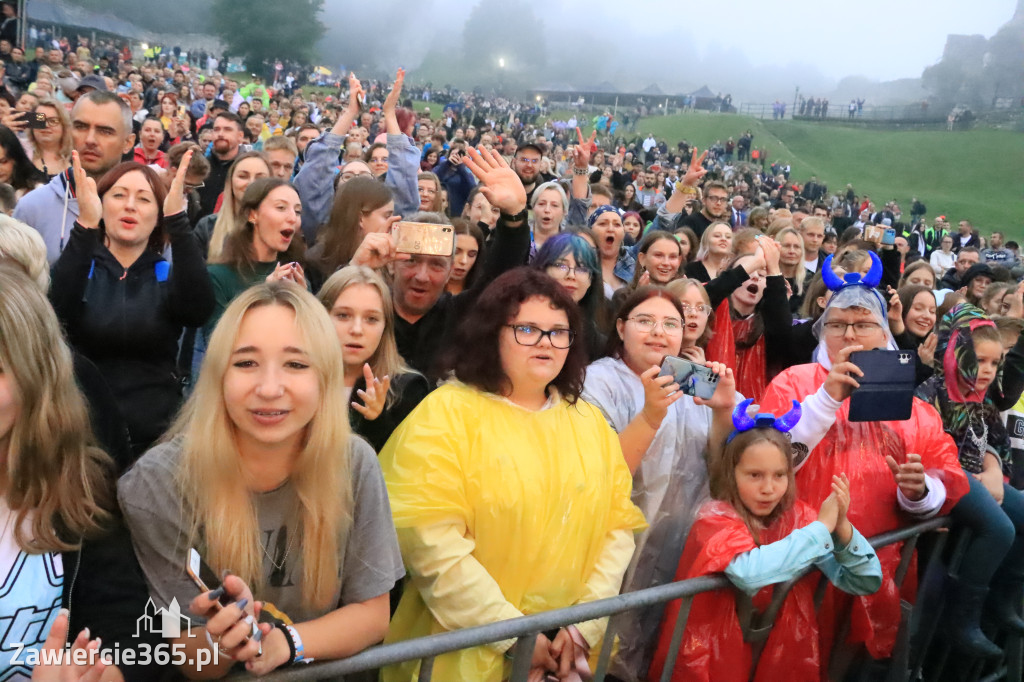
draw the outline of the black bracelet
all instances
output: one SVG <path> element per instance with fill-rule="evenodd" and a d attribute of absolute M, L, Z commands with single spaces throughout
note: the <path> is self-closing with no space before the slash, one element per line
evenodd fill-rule
<path fill-rule="evenodd" d="M 516 223 L 526 221 L 528 218 L 528 208 L 524 208 L 522 211 L 514 215 L 510 215 L 503 213 L 500 214 L 500 217 L 507 223 Z"/>
<path fill-rule="evenodd" d="M 290 654 L 288 662 L 286 665 L 290 665 L 295 662 L 296 654 L 296 646 L 286 625 L 282 623 L 277 623 L 275 627 L 282 632 L 285 637 L 288 644 Z"/>

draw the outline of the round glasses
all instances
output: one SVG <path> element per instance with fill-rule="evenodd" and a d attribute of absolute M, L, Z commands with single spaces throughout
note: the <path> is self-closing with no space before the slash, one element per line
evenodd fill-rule
<path fill-rule="evenodd" d="M 567 278 L 573 273 L 578 279 L 589 279 L 592 277 L 592 273 L 590 269 L 584 266 L 580 266 L 572 267 L 565 263 L 556 263 L 548 266 L 548 268 L 555 269 L 562 278 Z"/>
<path fill-rule="evenodd" d="M 660 322 L 664 334 L 669 335 L 681 333 L 683 322 L 677 318 L 666 318 L 662 320 L 658 320 L 653 317 L 645 315 L 640 315 L 626 319 L 632 321 L 637 328 L 645 332 L 652 332 Z"/>

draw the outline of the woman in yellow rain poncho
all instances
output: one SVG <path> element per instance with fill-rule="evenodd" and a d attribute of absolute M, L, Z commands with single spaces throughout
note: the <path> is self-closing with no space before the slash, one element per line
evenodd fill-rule
<path fill-rule="evenodd" d="M 634 548 L 633 532 L 646 526 L 640 511 L 630 502 L 631 480 L 616 436 L 596 408 L 578 399 L 587 358 L 578 309 L 561 287 L 542 272 L 518 268 L 495 280 L 484 292 L 455 340 L 451 365 L 456 379 L 429 395 L 398 428 L 380 455 L 403 556 L 411 577 L 392 622 L 388 642 L 484 624 L 616 595 Z M 432 676 L 440 680 L 499 681 L 509 673 L 505 654 L 515 642 L 511 640 L 437 657 Z M 541 634 L 534 651 L 533 666 L 554 672 L 563 656 L 572 657 L 584 639 L 590 650 L 598 651 L 606 622 L 602 620 L 580 624 L 575 632 L 561 630 L 552 642 Z M 385 682 L 415 680 L 418 662 L 384 669 Z"/>

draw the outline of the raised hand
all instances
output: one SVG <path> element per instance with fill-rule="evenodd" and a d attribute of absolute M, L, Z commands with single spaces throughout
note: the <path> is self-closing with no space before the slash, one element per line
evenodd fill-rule
<path fill-rule="evenodd" d="M 576 130 L 578 138 L 578 143 L 573 150 L 573 158 L 574 166 L 578 168 L 589 168 L 591 156 L 596 147 L 595 143 L 597 132 L 596 130 L 592 131 L 591 135 L 588 140 L 584 140 L 581 130 L 578 126 Z"/>
<path fill-rule="evenodd" d="M 890 286 L 887 286 L 887 292 L 889 295 L 889 302 L 887 316 L 890 329 L 894 336 L 904 333 L 905 328 L 902 315 L 902 304 L 897 291 Z"/>
<path fill-rule="evenodd" d="M 405 73 L 404 69 L 399 68 L 396 73 L 396 78 L 391 90 L 387 96 L 383 104 L 382 109 L 385 115 L 389 114 L 394 115 L 396 109 L 400 98 L 404 80 Z"/>
<path fill-rule="evenodd" d="M 365 94 L 360 81 L 354 72 L 350 72 L 348 79 L 349 83 L 349 98 L 348 109 L 357 111 L 361 108 L 362 98 Z"/>
<path fill-rule="evenodd" d="M 845 473 L 838 476 L 834 475 L 832 479 L 832 490 L 836 500 L 838 509 L 837 519 L 834 532 L 840 544 L 844 546 L 848 544 L 852 539 L 852 525 L 848 519 L 848 514 L 850 506 L 850 500 L 849 481 Z"/>
<path fill-rule="evenodd" d="M 78 152 L 72 150 L 72 166 L 79 208 L 78 223 L 85 228 L 92 229 L 97 229 L 102 218 L 102 203 L 98 194 L 95 180 L 87 175 L 82 168 Z M 182 166 L 187 168 L 187 164 Z"/>
<path fill-rule="evenodd" d="M 703 167 L 703 163 L 707 157 L 708 151 L 706 150 L 698 157 L 697 153 L 698 149 L 695 145 L 692 151 L 690 163 L 686 173 L 680 181 L 681 185 L 696 187 L 701 179 L 709 172 Z"/>
<path fill-rule="evenodd" d="M 777 242 L 772 238 L 768 236 L 762 236 L 758 235 L 757 243 L 761 249 L 765 263 L 767 275 L 771 276 L 781 274 L 780 263 L 780 250 Z"/>
<path fill-rule="evenodd" d="M 923 498 L 927 491 L 924 467 L 919 454 L 907 454 L 905 463 L 897 464 L 896 460 L 890 455 L 886 456 L 886 461 L 899 488 L 909 500 L 917 501 Z"/>
<path fill-rule="evenodd" d="M 377 270 L 382 268 L 394 261 L 411 259 L 411 255 L 398 253 L 394 239 L 388 231 L 379 233 L 368 233 L 364 238 L 350 261 L 349 265 L 361 265 Z M 399 216 L 393 216 L 393 221 L 396 217 L 399 221 Z"/>
<path fill-rule="evenodd" d="M 834 532 L 837 524 L 839 512 L 839 503 L 835 492 L 833 492 L 823 501 L 819 511 L 819 515 L 817 520 L 824 524 L 830 534 Z"/>
<path fill-rule="evenodd" d="M 824 383 L 825 390 L 834 400 L 841 402 L 848 398 L 855 389 L 859 387 L 859 383 L 855 377 L 863 377 L 863 371 L 849 360 L 850 353 L 865 349 L 860 345 L 851 345 L 840 350 Z"/>
<path fill-rule="evenodd" d="M 504 214 L 510 216 L 516 215 L 525 210 L 527 203 L 526 191 L 520 179 L 496 149 L 486 150 L 481 147 L 476 148 L 468 147 L 464 164 L 474 175 L 481 184 L 480 190 L 491 205 L 496 207 Z"/>
<path fill-rule="evenodd" d="M 390 376 L 384 376 L 382 380 L 375 377 L 369 364 L 365 363 L 363 367 L 363 374 L 367 389 L 357 391 L 357 395 L 363 400 L 364 406 L 354 401 L 350 405 L 368 421 L 374 421 L 383 411 L 390 386 Z"/>
<path fill-rule="evenodd" d="M 727 409 L 731 411 L 735 406 L 736 387 L 733 371 L 723 363 L 711 362 L 705 365 L 718 375 L 719 379 L 712 397 L 706 400 L 698 397 L 694 397 L 694 402 L 699 405 L 705 405 L 713 409 Z"/>
<path fill-rule="evenodd" d="M 651 367 L 640 375 L 645 395 L 645 401 L 641 414 L 650 427 L 656 430 L 660 426 L 667 414 L 668 408 L 684 395 L 672 376 L 659 376 L 660 368 L 656 365 Z"/>
<path fill-rule="evenodd" d="M 937 335 L 933 330 L 918 347 L 917 353 L 920 360 L 926 367 L 932 367 L 934 362 L 934 356 L 937 345 Z"/>
<path fill-rule="evenodd" d="M 194 153 L 194 149 L 190 149 L 183 154 L 177 171 L 168 191 L 164 202 L 163 211 L 164 217 L 173 216 L 186 210 L 187 204 L 184 187 L 186 174 L 187 174 L 189 165 Z"/>

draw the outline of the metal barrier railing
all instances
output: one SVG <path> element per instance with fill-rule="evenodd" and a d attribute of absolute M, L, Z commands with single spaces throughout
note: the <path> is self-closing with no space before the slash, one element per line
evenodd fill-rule
<path fill-rule="evenodd" d="M 683 601 L 671 642 L 662 682 L 669 680 L 678 654 L 692 598 L 699 593 L 728 587 L 731 583 L 720 574 L 666 584 L 591 602 L 466 629 L 372 647 L 350 658 L 282 669 L 262 678 L 271 682 L 304 681 L 348 675 L 413 660 L 421 660 L 419 681 L 431 681 L 433 658 L 446 653 L 510 639 L 519 639 L 512 662 L 511 682 L 526 681 L 535 640 L 539 633 L 591 620 L 612 616 L 604 638 L 594 679 L 601 682 L 606 674 L 616 630 L 614 616 L 628 611 L 678 599 Z M 907 573 L 918 539 L 922 534 L 948 527 L 949 517 L 940 517 L 878 535 L 868 540 L 875 549 L 905 541 L 895 579 L 899 585 Z M 766 640 L 777 612 L 790 587 L 799 580 L 801 576 L 775 590 L 771 606 L 757 620 L 757 628 L 752 628 L 750 622 L 743 623 L 745 637 L 755 645 Z M 909 635 L 905 635 L 905 650 L 893 655 L 906 674 L 890 674 L 889 679 L 910 679 Z M 816 601 L 819 605 L 826 581 L 822 581 Z M 230 679 L 251 679 L 246 675 L 239 675 Z M 934 628 L 927 635 L 926 645 L 934 634 Z M 920 661 L 914 661 L 918 674 Z M 1011 671 L 1020 671 L 1017 664 Z"/>

